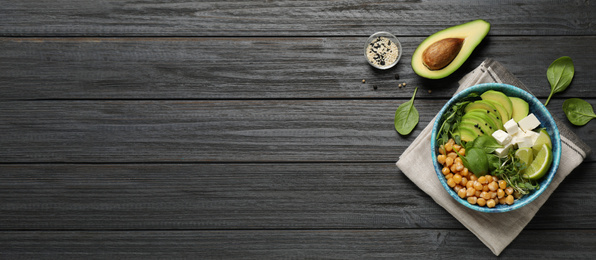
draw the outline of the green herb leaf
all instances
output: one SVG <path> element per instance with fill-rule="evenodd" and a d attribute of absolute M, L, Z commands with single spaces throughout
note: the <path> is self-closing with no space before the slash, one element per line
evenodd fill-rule
<path fill-rule="evenodd" d="M 464 165 L 466 167 L 478 177 L 483 176 L 487 174 L 489 169 L 489 164 L 487 155 L 484 150 L 477 148 L 472 148 L 466 151 L 466 155 L 462 158 L 462 162 Z"/>
<path fill-rule="evenodd" d="M 406 135 L 410 133 L 419 122 L 419 114 L 417 110 L 414 106 L 414 99 L 418 88 L 416 88 L 412 97 L 410 100 L 400 105 L 397 109 L 395 113 L 394 125 L 397 132 L 402 135 Z"/>
<path fill-rule="evenodd" d="M 491 171 L 491 172 L 497 169 L 501 166 L 501 162 L 499 157 L 497 155 L 490 153 L 492 154 L 487 154 L 487 158 L 489 166 L 489 171 Z"/>
<path fill-rule="evenodd" d="M 589 103 L 584 100 L 577 98 L 571 98 L 564 101 L 563 106 L 563 110 L 567 117 L 569 121 L 573 124 L 577 126 L 582 126 L 588 123 L 591 119 L 596 118 L 596 114 L 594 112 L 593 107 Z"/>
<path fill-rule="evenodd" d="M 479 94 L 475 93 L 471 93 L 460 101 L 456 103 L 450 108 L 450 113 L 446 111 L 440 119 L 442 123 L 440 128 L 437 134 L 437 140 L 439 144 L 445 144 L 449 140 L 450 136 L 456 136 L 453 134 L 455 132 L 460 122 L 461 118 L 464 114 L 464 110 L 467 105 L 471 102 L 480 99 Z"/>
<path fill-rule="evenodd" d="M 475 138 L 472 142 L 473 142 L 471 148 L 476 148 L 483 149 L 486 153 L 490 153 L 494 152 L 497 148 L 502 148 L 502 146 L 497 142 L 495 138 L 489 135 L 483 135 Z"/>
<path fill-rule="evenodd" d="M 569 86 L 571 82 L 574 75 L 574 66 L 571 58 L 567 56 L 564 56 L 559 58 L 552 63 L 547 70 L 547 78 L 551 86 L 551 91 L 549 97 L 545 103 L 545 107 L 548 104 L 553 94 L 563 91 Z"/>

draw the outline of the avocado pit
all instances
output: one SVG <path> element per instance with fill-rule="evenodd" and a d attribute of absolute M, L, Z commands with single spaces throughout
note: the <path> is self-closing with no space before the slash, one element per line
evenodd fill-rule
<path fill-rule="evenodd" d="M 459 53 L 462 48 L 464 42 L 464 38 L 445 38 L 434 43 L 424 50 L 422 54 L 422 60 L 424 64 L 428 69 L 433 70 L 438 70 L 442 69 L 451 63 Z"/>

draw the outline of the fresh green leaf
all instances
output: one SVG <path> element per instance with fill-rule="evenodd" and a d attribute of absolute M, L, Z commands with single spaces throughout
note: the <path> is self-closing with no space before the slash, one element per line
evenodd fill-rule
<path fill-rule="evenodd" d="M 596 114 L 594 112 L 593 107 L 589 103 L 584 100 L 577 98 L 571 98 L 564 101 L 563 106 L 563 110 L 567 117 L 569 121 L 573 124 L 577 126 L 582 126 L 588 123 L 591 119 L 596 118 Z"/>
<path fill-rule="evenodd" d="M 401 104 L 396 110 L 395 115 L 394 123 L 396 131 L 402 135 L 406 135 L 410 133 L 419 122 L 419 114 L 417 110 L 414 106 L 414 99 L 418 88 L 416 88 L 412 97 L 411 100 Z"/>
<path fill-rule="evenodd" d="M 487 154 L 487 158 L 489 166 L 489 171 L 491 171 L 491 172 L 497 169 L 501 166 L 501 162 L 499 157 L 497 155 L 490 153 L 492 154 Z"/>
<path fill-rule="evenodd" d="M 573 78 L 574 74 L 574 66 L 571 58 L 567 56 L 564 56 L 559 58 L 552 63 L 547 70 L 547 78 L 551 86 L 551 91 L 549 97 L 545 103 L 545 107 L 548 104 L 553 94 L 563 91 L 569 86 Z"/>
<path fill-rule="evenodd" d="M 475 148 L 483 149 L 486 153 L 490 153 L 494 152 L 497 148 L 502 148 L 502 146 L 498 144 L 498 143 L 495 138 L 489 135 L 483 135 L 475 138 L 473 142 L 472 147 Z"/>
<path fill-rule="evenodd" d="M 484 150 L 477 148 L 472 148 L 466 151 L 466 155 L 462 158 L 462 162 L 464 165 L 466 167 L 478 177 L 486 175 L 488 173 L 489 167 L 487 155 Z"/>

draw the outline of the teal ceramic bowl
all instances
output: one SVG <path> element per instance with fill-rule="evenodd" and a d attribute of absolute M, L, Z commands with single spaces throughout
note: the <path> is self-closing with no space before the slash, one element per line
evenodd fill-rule
<path fill-rule="evenodd" d="M 561 146 L 560 133 L 552 116 L 543 104 L 535 97 L 529 93 L 517 87 L 510 85 L 498 83 L 486 83 L 473 86 L 458 93 L 448 101 L 440 111 L 433 126 L 431 137 L 432 160 L 437 176 L 445 189 L 451 197 L 463 205 L 474 210 L 487 213 L 499 213 L 506 212 L 518 209 L 530 203 L 542 194 L 551 183 L 555 175 L 560 163 L 561 153 Z M 511 205 L 504 205 L 500 204 L 493 208 L 482 207 L 468 203 L 466 199 L 460 198 L 453 189 L 448 186 L 445 178 L 441 171 L 442 167 L 437 161 L 438 149 L 439 145 L 436 140 L 437 134 L 442 123 L 441 119 L 444 113 L 450 109 L 450 107 L 469 94 L 475 92 L 480 94 L 488 90 L 495 90 L 500 91 L 509 96 L 518 97 L 528 102 L 530 113 L 534 113 L 541 123 L 540 127 L 545 127 L 551 138 L 552 144 L 553 160 L 550 169 L 543 178 L 539 180 L 540 188 L 518 199 Z"/>

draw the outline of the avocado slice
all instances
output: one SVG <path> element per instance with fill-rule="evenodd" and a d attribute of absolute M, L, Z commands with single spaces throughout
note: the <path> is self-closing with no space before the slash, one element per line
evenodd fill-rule
<path fill-rule="evenodd" d="M 479 116 L 484 116 L 486 120 L 486 121 L 490 121 L 492 122 L 492 126 L 495 130 L 494 131 L 501 129 L 502 130 L 504 129 L 503 126 L 501 119 L 497 119 L 495 115 L 492 113 L 488 113 L 488 110 L 479 109 L 476 109 L 472 110 L 468 111 L 470 112 L 466 112 L 466 114 L 471 114 Z"/>
<path fill-rule="evenodd" d="M 475 124 L 469 121 L 463 121 L 459 123 L 458 128 L 464 128 L 468 129 L 473 132 L 476 136 L 479 136 L 484 135 L 484 131 L 479 127 L 481 126 L 476 127 L 477 124 Z"/>
<path fill-rule="evenodd" d="M 462 120 L 460 124 L 470 126 L 468 125 L 472 125 L 473 128 L 478 129 L 481 133 L 482 134 L 487 134 L 492 135 L 492 133 L 496 130 L 490 126 L 492 126 L 493 125 L 488 125 L 486 121 L 486 120 L 474 115 L 469 115 L 466 117 L 462 117 Z"/>
<path fill-rule="evenodd" d="M 468 142 L 472 141 L 477 137 L 472 130 L 464 127 L 458 127 L 456 135 L 459 134 L 462 141 Z"/>
<path fill-rule="evenodd" d="M 507 111 L 509 115 L 511 115 L 513 110 L 512 105 L 512 103 L 508 96 L 503 93 L 499 91 L 493 90 L 489 90 L 485 92 L 480 96 L 482 100 L 492 100 L 502 105 Z"/>
<path fill-rule="evenodd" d="M 471 112 L 469 113 L 463 115 L 465 116 L 462 116 L 462 122 L 466 121 L 470 121 L 477 124 L 485 133 L 492 135 L 493 132 L 499 129 L 499 127 L 495 125 L 492 119 L 487 115 L 480 112 L 476 113 L 477 112 Z"/>
<path fill-rule="evenodd" d="M 485 100 L 479 100 L 468 104 L 464 109 L 464 112 L 468 112 L 472 110 L 479 109 L 488 111 L 487 113 L 491 114 L 499 120 L 502 121 L 501 116 L 496 107 L 491 103 Z"/>
<path fill-rule="evenodd" d="M 500 115 L 500 118 L 503 124 L 504 124 L 511 119 L 510 115 L 504 107 L 504 106 L 497 102 L 493 100 L 485 100 L 488 102 L 492 104 L 497 110 Z"/>
<path fill-rule="evenodd" d="M 529 114 L 529 107 L 528 103 L 524 100 L 520 98 L 516 97 L 509 97 L 509 98 L 512 103 L 513 110 L 511 118 L 512 117 L 513 118 L 515 122 L 518 122 Z"/>
<path fill-rule="evenodd" d="M 489 32 L 491 24 L 483 20 L 475 20 L 470 22 L 451 27 L 438 32 L 425 39 L 416 49 L 412 57 L 411 64 L 413 69 L 419 76 L 431 79 L 440 79 L 448 76 L 457 70 L 467 59 L 473 51 Z M 434 65 L 424 64 L 429 57 L 433 59 L 441 60 L 445 66 L 441 68 L 434 67 Z M 434 52 L 429 51 L 434 49 Z"/>

